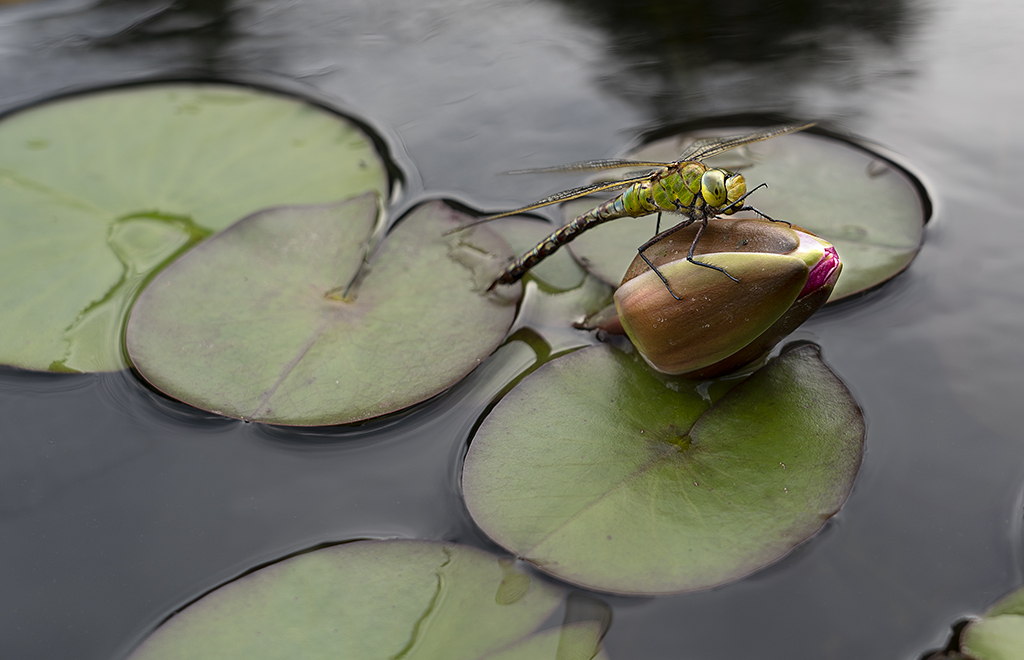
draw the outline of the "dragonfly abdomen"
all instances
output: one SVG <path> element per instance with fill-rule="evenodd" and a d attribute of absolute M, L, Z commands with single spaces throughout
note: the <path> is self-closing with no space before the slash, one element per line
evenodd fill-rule
<path fill-rule="evenodd" d="M 564 245 L 570 242 L 581 233 L 593 227 L 608 221 L 629 216 L 624 206 L 623 199 L 626 195 L 620 195 L 615 198 L 607 201 L 571 221 L 546 237 L 527 253 L 512 263 L 502 272 L 491 286 L 498 284 L 511 284 L 520 280 L 528 270 Z"/>

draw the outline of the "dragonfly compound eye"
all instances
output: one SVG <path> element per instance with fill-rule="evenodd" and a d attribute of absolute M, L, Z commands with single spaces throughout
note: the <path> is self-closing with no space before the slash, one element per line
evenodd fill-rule
<path fill-rule="evenodd" d="M 706 203 L 713 207 L 719 207 L 725 204 L 727 199 L 726 177 L 725 172 L 719 169 L 709 169 L 701 176 L 701 193 Z"/>

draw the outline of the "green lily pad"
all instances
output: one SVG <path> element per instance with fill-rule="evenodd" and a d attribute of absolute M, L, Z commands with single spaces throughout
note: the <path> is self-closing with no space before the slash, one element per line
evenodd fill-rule
<path fill-rule="evenodd" d="M 249 660 L 375 660 L 382 658 L 468 660 L 491 658 L 510 660 L 546 658 L 569 660 L 606 659 L 599 646 L 598 622 L 582 620 L 538 630 L 563 602 L 563 591 L 520 570 L 513 563 L 469 547 L 428 541 L 356 541 L 299 555 L 247 575 L 208 594 L 165 622 L 130 655 L 130 660 L 208 659 L 245 658 Z"/>
<path fill-rule="evenodd" d="M 384 165 L 370 138 L 349 120 L 300 100 L 235 86 L 214 84 L 164 84 L 130 87 L 59 99 L 6 116 L 0 123 L 0 307 L 5 313 L 0 333 L 0 363 L 31 369 L 69 371 L 109 371 L 127 367 L 121 347 L 123 326 L 132 301 L 147 279 L 189 246 L 257 210 L 271 206 L 335 202 L 369 190 L 385 195 L 389 185 Z"/>
<path fill-rule="evenodd" d="M 843 271 L 829 301 L 833 301 L 867 290 L 895 276 L 909 265 L 921 246 L 926 205 L 909 175 L 885 159 L 849 143 L 806 132 L 781 136 L 737 149 L 706 161 L 711 165 L 741 169 L 750 190 L 764 181 L 770 186 L 753 193 L 746 201 L 774 218 L 794 223 L 833 243 L 843 263 Z M 602 225 L 579 236 L 570 248 L 595 275 L 617 285 L 636 254 L 636 249 L 654 235 L 656 216 L 635 219 L 625 218 Z M 673 161 L 692 138 L 678 136 L 654 142 L 627 156 L 634 159 Z M 594 207 L 599 202 L 582 200 L 564 206 L 566 222 Z M 661 228 L 666 229 L 680 218 L 664 213 Z M 742 134 L 741 128 L 720 132 Z"/>
<path fill-rule="evenodd" d="M 547 363 L 505 396 L 482 423 L 465 459 L 463 486 L 470 514 L 489 536 L 512 553 L 569 582 L 604 591 L 635 594 L 673 593 L 701 589 L 733 580 L 774 562 L 815 533 L 844 503 L 861 462 L 864 428 L 861 412 L 843 383 L 824 365 L 814 346 L 806 345 L 784 353 L 711 404 L 696 393 L 695 384 L 654 374 L 636 357 L 605 346 L 586 348 Z"/>
<path fill-rule="evenodd" d="M 126 333 L 127 352 L 140 374 L 161 391 L 197 407 L 246 420 L 291 425 L 324 425 L 349 423 L 394 412 L 438 394 L 465 376 L 501 343 L 515 316 L 514 300 L 483 292 L 509 258 L 509 247 L 486 227 L 443 237 L 444 232 L 467 222 L 468 218 L 440 202 L 423 205 L 396 226 L 364 269 L 364 256 L 377 219 L 378 197 L 372 192 L 337 205 L 272 209 L 251 215 L 190 251 L 152 280 L 133 308 Z M 501 293 L 518 296 L 518 286 Z M 360 276 L 351 290 L 346 287 L 359 272 Z"/>
<path fill-rule="evenodd" d="M 964 629 L 962 640 L 962 653 L 975 660 L 1024 660 L 1024 587 L 1011 593 L 985 612 L 981 618 L 973 621 Z"/>

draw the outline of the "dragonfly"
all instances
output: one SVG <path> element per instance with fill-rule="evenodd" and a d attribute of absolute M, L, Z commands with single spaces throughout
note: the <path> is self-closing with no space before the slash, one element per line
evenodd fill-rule
<path fill-rule="evenodd" d="M 719 271 L 735 281 L 739 281 L 723 268 L 694 258 L 694 251 L 710 219 L 743 211 L 750 211 L 771 222 L 785 222 L 771 217 L 752 206 L 744 204 L 745 199 L 765 183 L 748 192 L 743 175 L 726 169 L 707 166 L 702 160 L 744 145 L 807 129 L 813 123 L 777 126 L 742 135 L 698 139 L 673 162 L 644 161 L 624 159 L 602 159 L 576 162 L 559 166 L 509 172 L 513 174 L 603 170 L 621 168 L 656 168 L 610 182 L 600 182 L 563 191 L 517 209 L 484 217 L 453 230 L 457 232 L 479 224 L 602 192 L 627 188 L 623 192 L 581 215 L 552 233 L 506 267 L 487 290 L 517 282 L 533 267 L 585 231 L 603 223 L 623 217 L 638 217 L 658 213 L 655 236 L 638 248 L 639 255 L 658 276 L 675 299 L 682 300 L 672 289 L 667 280 L 644 253 L 649 247 L 668 235 L 696 223 L 700 223 L 687 255 L 688 262 Z M 683 215 L 684 220 L 664 231 L 660 231 L 662 212 Z"/>

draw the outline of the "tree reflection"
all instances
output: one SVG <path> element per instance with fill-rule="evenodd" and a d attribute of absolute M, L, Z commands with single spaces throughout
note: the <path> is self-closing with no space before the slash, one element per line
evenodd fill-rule
<path fill-rule="evenodd" d="M 697 114 L 775 113 L 792 115 L 797 101 L 809 87 L 826 94 L 839 94 L 862 88 L 869 80 L 908 73 L 900 46 L 919 19 L 915 11 L 904 2 L 883 0 L 807 0 L 708 2 L 704 0 L 560 0 L 582 20 L 598 26 L 609 35 L 608 55 L 612 61 L 601 79 L 608 89 L 632 102 L 649 104 L 660 121 L 666 122 Z"/>
<path fill-rule="evenodd" d="M 233 0 L 174 0 L 151 5 L 130 0 L 105 0 L 99 4 L 99 11 L 109 10 L 127 18 L 141 9 L 142 13 L 135 14 L 135 18 L 116 31 L 90 39 L 90 46 L 106 49 L 130 48 L 141 44 L 151 48 L 177 41 L 189 51 L 188 63 L 196 74 L 215 75 L 224 63 L 223 51 L 237 34 L 234 24 L 239 10 Z"/>

